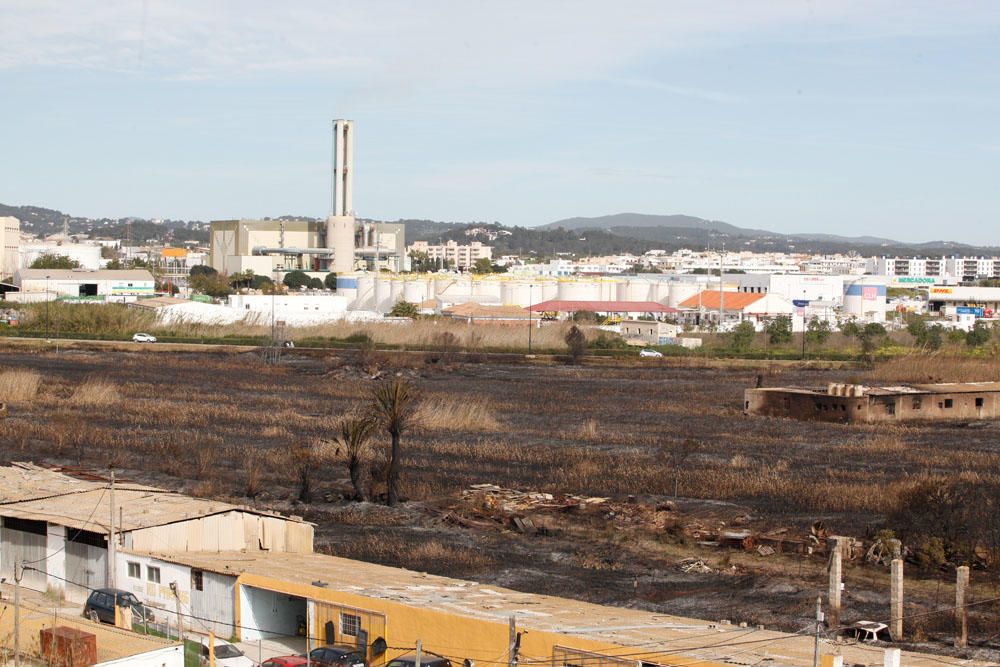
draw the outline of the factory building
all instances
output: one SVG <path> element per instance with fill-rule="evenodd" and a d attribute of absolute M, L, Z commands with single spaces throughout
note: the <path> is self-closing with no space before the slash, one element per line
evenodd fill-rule
<path fill-rule="evenodd" d="M 210 228 L 210 265 L 220 273 L 231 274 L 252 270 L 255 274 L 265 276 L 297 270 L 322 274 L 330 272 L 345 274 L 360 269 L 400 271 L 405 269 L 405 229 L 402 224 L 370 223 L 359 224 L 355 217 L 352 198 L 353 182 L 353 125 L 351 121 L 339 119 L 333 122 L 333 152 L 331 182 L 332 197 L 330 214 L 326 219 L 228 220 L 212 221 Z"/>
<path fill-rule="evenodd" d="M 679 306 L 681 311 L 679 319 L 687 324 L 700 327 L 709 326 L 720 326 L 724 329 L 746 321 L 752 322 L 757 329 L 761 329 L 767 321 L 780 317 L 791 317 L 793 331 L 801 331 L 803 326 L 803 318 L 792 303 L 776 295 L 770 294 L 705 290 L 686 299 Z"/>
<path fill-rule="evenodd" d="M 76 269 L 30 269 L 24 268 L 16 271 L 14 275 L 14 285 L 19 288 L 19 294 L 13 293 L 5 295 L 8 300 L 47 300 L 66 297 L 99 300 L 109 302 L 126 302 L 133 301 L 140 297 L 154 295 L 155 283 L 153 276 L 147 270 L 105 270 L 91 271 Z"/>

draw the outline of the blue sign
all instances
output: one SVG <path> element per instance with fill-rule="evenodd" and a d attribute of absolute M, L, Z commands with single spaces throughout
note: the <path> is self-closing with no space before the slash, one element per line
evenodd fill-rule
<path fill-rule="evenodd" d="M 974 315 L 980 318 L 984 317 L 984 308 L 978 307 L 960 307 L 962 306 L 956 308 L 956 313 L 960 315 Z"/>
<path fill-rule="evenodd" d="M 793 299 L 792 302 L 795 307 L 803 308 L 809 305 L 810 300 L 797 299 Z"/>

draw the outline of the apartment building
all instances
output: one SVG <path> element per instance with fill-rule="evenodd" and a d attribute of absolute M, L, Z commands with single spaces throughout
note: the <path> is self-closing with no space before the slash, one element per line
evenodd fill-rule
<path fill-rule="evenodd" d="M 492 248 L 476 240 L 466 245 L 459 244 L 455 241 L 451 240 L 443 244 L 432 245 L 425 241 L 416 241 L 407 248 L 408 254 L 417 253 L 426 254 L 429 260 L 434 261 L 441 260 L 445 266 L 461 269 L 471 268 L 481 258 L 492 260 Z"/>

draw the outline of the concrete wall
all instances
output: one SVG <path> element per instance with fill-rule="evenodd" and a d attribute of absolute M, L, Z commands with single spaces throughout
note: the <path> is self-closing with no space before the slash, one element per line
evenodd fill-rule
<path fill-rule="evenodd" d="M 746 389 L 744 395 L 744 413 L 753 415 L 794 418 L 817 421 L 840 422 L 868 421 L 868 398 L 832 396 L 826 394 L 777 390 L 773 389 Z"/>
<path fill-rule="evenodd" d="M 154 558 L 127 553 L 117 553 L 116 570 L 116 579 L 117 587 L 132 592 L 145 604 L 153 609 L 157 622 L 167 618 L 172 627 L 176 627 L 176 598 L 170 587 L 170 582 L 176 582 L 182 615 L 193 615 L 191 607 L 191 578 L 190 567 L 158 560 Z M 161 570 L 159 583 L 149 581 L 149 567 L 157 567 Z M 128 572 L 129 563 L 139 564 L 139 577 L 131 577 Z M 184 620 L 185 627 L 190 625 L 189 619 Z"/>
<path fill-rule="evenodd" d="M 231 511 L 223 513 L 166 525 L 130 531 L 126 536 L 125 546 L 131 550 L 145 552 L 198 551 L 229 551 L 252 550 L 286 551 L 297 553 L 311 553 L 313 544 L 313 527 L 309 524 L 245 512 Z"/>

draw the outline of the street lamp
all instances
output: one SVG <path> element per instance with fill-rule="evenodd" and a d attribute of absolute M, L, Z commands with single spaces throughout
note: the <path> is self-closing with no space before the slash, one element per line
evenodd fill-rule
<path fill-rule="evenodd" d="M 803 325 L 801 336 L 801 357 L 804 361 L 806 350 L 806 298 L 807 291 L 803 289 L 803 302 L 802 311 Z"/>

